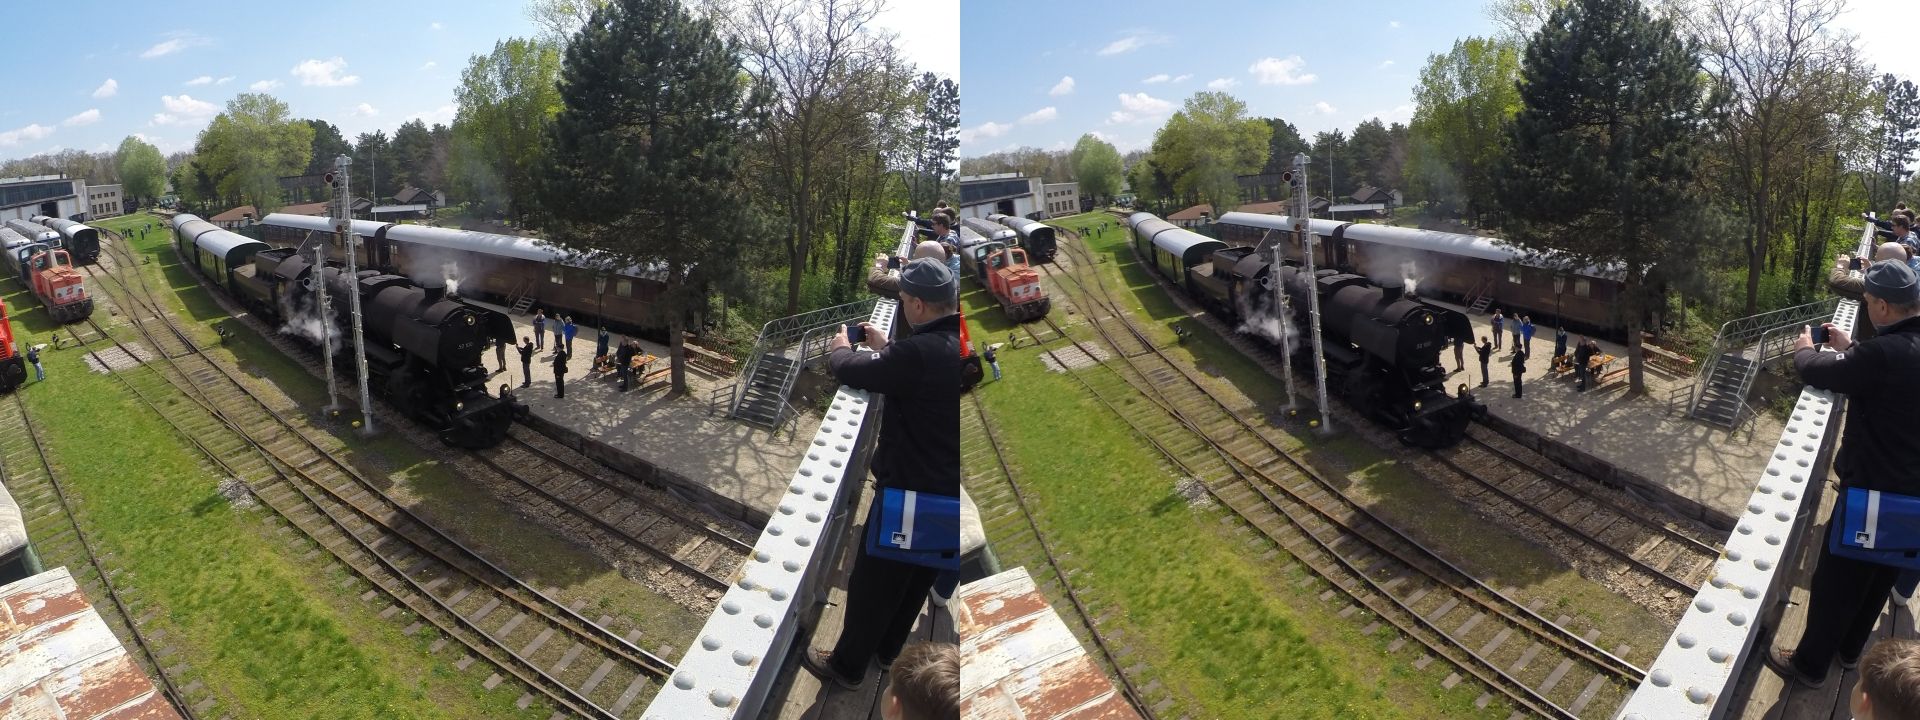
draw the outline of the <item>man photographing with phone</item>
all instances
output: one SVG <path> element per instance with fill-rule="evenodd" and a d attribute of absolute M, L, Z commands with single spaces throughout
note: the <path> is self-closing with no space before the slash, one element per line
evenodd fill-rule
<path fill-rule="evenodd" d="M 840 384 L 884 395 L 881 431 L 871 467 L 876 483 L 875 500 L 890 489 L 957 498 L 959 491 L 959 401 L 961 365 L 956 278 L 943 261 L 917 257 L 897 273 L 901 313 L 913 334 L 894 343 L 870 323 L 849 326 L 834 336 L 827 366 Z M 875 556 L 863 542 L 847 584 L 846 624 L 832 650 L 809 649 L 802 662 L 812 672 L 849 690 L 866 680 L 871 660 L 886 668 L 900 652 L 939 572 L 937 568 Z M 868 349 L 854 348 L 856 336 Z"/>
<path fill-rule="evenodd" d="M 1869 263 L 1863 258 L 1856 257 L 1850 258 L 1844 254 L 1837 257 L 1829 277 L 1829 286 L 1834 293 L 1845 298 L 1864 302 L 1865 275 L 1855 276 L 1853 271 L 1862 271 Z M 1873 262 L 1894 261 L 1911 266 L 1906 249 L 1898 243 L 1888 242 L 1875 247 Z M 1875 336 L 1873 325 L 1867 320 L 1866 313 L 1861 312 L 1856 322 L 1856 327 L 1847 329 L 1851 337 L 1862 342 Z"/>
<path fill-rule="evenodd" d="M 1843 496 L 1851 487 L 1920 497 L 1920 444 L 1912 441 L 1911 432 L 1920 420 L 1920 314 L 1920 277 L 1902 261 L 1880 261 L 1869 266 L 1861 278 L 1863 314 L 1877 334 L 1873 339 L 1854 343 L 1846 329 L 1825 324 L 1832 353 L 1818 350 L 1812 328 L 1803 328 L 1792 359 L 1800 377 L 1810 387 L 1847 394 L 1848 404 L 1843 439 L 1833 465 Z M 1775 648 L 1765 660 L 1777 671 L 1810 686 L 1818 686 L 1828 677 L 1831 662 L 1838 656 L 1843 666 L 1858 661 L 1901 570 L 1834 554 L 1824 542 L 1811 583 L 1804 633 L 1796 648 Z"/>

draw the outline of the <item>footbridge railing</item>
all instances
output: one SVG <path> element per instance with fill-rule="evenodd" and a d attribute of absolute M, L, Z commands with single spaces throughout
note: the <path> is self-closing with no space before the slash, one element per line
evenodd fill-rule
<path fill-rule="evenodd" d="M 839 388 L 778 507 L 720 601 L 642 717 L 651 720 L 744 720 L 761 717 L 775 685 L 804 626 L 812 622 L 829 589 L 827 582 L 849 526 L 853 502 L 864 479 L 877 435 L 884 398 L 843 386 Z M 872 306 L 868 322 L 891 337 L 897 302 L 883 299 Z M 896 253 L 905 255 L 914 234 L 912 225 L 904 229 Z M 794 329 L 803 333 L 808 321 L 793 321 Z"/>
<path fill-rule="evenodd" d="M 1781 582 L 1783 566 L 1801 542 L 1820 542 L 1822 538 L 1806 536 L 1817 510 L 1845 402 L 1843 395 L 1807 388 L 1801 394 L 1754 491 L 1714 567 L 1633 695 L 1617 716 L 1626 720 L 1685 720 L 1723 717 L 1742 700 L 1733 694 L 1748 663 L 1758 661 L 1757 639 L 1767 636 L 1762 627 L 1777 627 L 1789 588 Z M 1850 329 L 1861 309 L 1856 301 L 1839 301 L 1830 322 Z M 1868 224 L 1859 242 L 1862 255 L 1871 247 L 1874 228 Z"/>

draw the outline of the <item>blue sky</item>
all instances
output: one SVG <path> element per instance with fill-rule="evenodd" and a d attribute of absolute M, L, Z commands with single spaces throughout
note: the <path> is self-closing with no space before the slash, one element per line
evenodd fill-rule
<path fill-rule="evenodd" d="M 1162 122 L 1196 92 L 1220 87 L 1247 103 L 1250 115 L 1285 118 L 1310 139 L 1314 131 L 1351 128 L 1370 116 L 1390 123 L 1411 121 L 1411 90 L 1428 55 L 1448 51 L 1456 39 L 1496 32 L 1481 0 L 1436 0 L 1419 2 L 1307 3 L 1296 0 L 1144 2 L 1140 0 L 1025 2 L 1014 0 L 964 0 L 962 8 L 963 156 L 975 156 L 1021 146 L 1063 150 L 1091 131 L 1126 151 L 1145 148 Z M 1865 56 L 1886 69 L 1920 80 L 1920 55 L 1908 41 L 1881 29 L 1907 12 L 1896 9 L 1906 0 L 1854 0 L 1837 24 L 1862 33 Z"/>
<path fill-rule="evenodd" d="M 340 126 L 347 137 L 381 128 L 390 133 L 412 117 L 450 125 L 455 113 L 453 93 L 469 55 L 490 52 L 496 40 L 536 34 L 519 0 L 415 0 L 409 3 L 347 0 L 307 3 L 184 0 L 132 3 L 97 0 L 27 0 L 22 8 L 8 2 L 9 18 L 32 22 L 15 28 L 7 75 L 14 90 L 0 107 L 0 160 L 68 148 L 110 150 L 129 134 L 140 134 L 166 153 L 190 149 L 199 131 L 237 94 L 260 88 L 287 102 L 296 117 L 320 118 Z M 923 68 L 950 75 L 958 73 L 958 47 L 937 33 L 957 23 L 958 0 L 897 0 L 877 24 L 900 30 L 907 55 Z"/>

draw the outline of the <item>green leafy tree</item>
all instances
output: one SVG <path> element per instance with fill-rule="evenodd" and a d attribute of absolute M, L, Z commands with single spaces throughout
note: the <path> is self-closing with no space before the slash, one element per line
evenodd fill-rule
<path fill-rule="evenodd" d="M 615 0 L 596 12 L 568 48 L 561 89 L 562 108 L 546 134 L 552 160 L 541 164 L 537 186 L 541 221 L 553 241 L 603 267 L 655 267 L 665 286 L 653 309 L 668 325 L 673 393 L 686 393 L 684 335 L 687 313 L 704 299 L 700 285 L 727 277 L 762 234 L 750 205 L 740 201 L 740 140 L 753 132 L 763 98 L 741 83 L 742 69 L 737 47 L 721 38 L 710 21 L 695 17 L 673 0 Z"/>
<path fill-rule="evenodd" d="M 116 154 L 116 159 L 123 191 L 127 196 L 140 199 L 148 203 L 161 194 L 167 179 L 165 159 L 155 146 L 137 137 L 128 136 L 120 145 Z"/>
<path fill-rule="evenodd" d="M 394 186 L 397 190 L 406 186 L 424 187 L 432 184 L 425 179 L 433 161 L 434 141 L 431 132 L 422 120 L 415 119 L 401 125 L 394 134 L 392 143 Z"/>
<path fill-rule="evenodd" d="M 953 162 L 959 146 L 960 104 L 958 86 L 953 80 L 940 78 L 928 71 L 915 84 L 916 93 L 923 101 L 912 131 L 916 151 L 910 203 L 916 207 L 929 208 L 942 198 L 943 183 L 951 174 L 948 166 Z"/>
<path fill-rule="evenodd" d="M 1357 125 L 1349 138 L 1347 145 L 1347 154 L 1350 159 L 1351 182 L 1346 185 L 1357 187 L 1365 184 L 1391 190 L 1395 182 L 1387 178 L 1386 168 L 1392 148 L 1392 138 L 1386 125 L 1377 118 L 1370 118 Z"/>
<path fill-rule="evenodd" d="M 243 93 L 228 102 L 225 112 L 215 117 L 196 142 L 196 157 L 209 174 L 217 178 L 217 191 L 222 198 L 253 206 L 263 215 L 281 206 L 284 202 L 279 177 L 301 174 L 309 165 L 314 130 L 307 122 L 291 118 L 287 104 L 265 93 Z"/>
<path fill-rule="evenodd" d="M 314 131 L 311 156 L 305 175 L 320 175 L 333 170 L 336 157 L 342 155 L 351 155 L 354 150 L 353 146 L 346 140 L 337 126 L 323 120 L 311 119 L 305 121 Z"/>
<path fill-rule="evenodd" d="M 1238 206 L 1241 195 L 1237 175 L 1253 174 L 1267 163 L 1272 128 L 1264 119 L 1246 117 L 1246 104 L 1224 92 L 1199 92 L 1187 100 L 1182 110 L 1174 114 L 1155 136 L 1154 165 L 1172 177 L 1175 194 L 1214 206 L 1216 215 Z"/>
<path fill-rule="evenodd" d="M 1654 19 L 1636 0 L 1576 0 L 1557 10 L 1528 45 L 1519 91 L 1522 109 L 1508 128 L 1511 151 L 1498 177 L 1498 198 L 1507 217 L 1510 241 L 1548 261 L 1568 267 L 1595 266 L 1616 268 L 1624 288 L 1618 307 L 1627 330 L 1631 392 L 1644 393 L 1641 329 L 1644 312 L 1659 307 L 1659 277 L 1694 267 L 1699 248 L 1717 240 L 1701 234 L 1704 203 L 1696 177 L 1696 143 L 1709 121 L 1699 61 L 1694 47 L 1676 35 L 1672 22 Z"/>
<path fill-rule="evenodd" d="M 474 203 L 485 212 L 522 217 L 531 207 L 531 180 L 541 163 L 543 130 L 562 106 L 559 86 L 560 54 L 557 45 L 546 41 L 515 38 L 498 42 L 490 54 L 472 56 L 455 93 L 458 110 L 452 130 L 448 171 L 457 195 Z"/>
<path fill-rule="evenodd" d="M 1502 157 L 1503 125 L 1521 107 L 1515 83 L 1519 76 L 1519 53 L 1513 42 L 1470 37 L 1456 42 L 1449 53 L 1430 56 L 1414 92 L 1416 109 L 1410 130 L 1409 176 L 1419 197 L 1474 217 L 1494 206 L 1493 185 L 1495 172 Z"/>
<path fill-rule="evenodd" d="M 1354 159 L 1350 153 L 1348 140 L 1343 132 L 1336 130 L 1315 133 L 1309 156 L 1313 159 L 1307 173 L 1315 193 L 1320 188 L 1326 188 L 1324 197 L 1334 204 L 1341 204 L 1350 191 L 1344 189 L 1356 186 L 1351 168 Z"/>
<path fill-rule="evenodd" d="M 1870 200 L 1883 214 L 1899 200 L 1901 182 L 1913 173 L 1908 168 L 1920 146 L 1920 92 L 1912 81 L 1900 79 L 1891 74 L 1884 74 L 1877 86 L 1882 102 L 1876 134 L 1876 151 L 1872 159 L 1874 171 L 1870 177 Z"/>
<path fill-rule="evenodd" d="M 1113 145 L 1092 134 L 1086 134 L 1079 139 L 1071 153 L 1074 175 L 1078 182 L 1080 195 L 1092 198 L 1097 202 L 1110 198 L 1117 193 L 1122 179 L 1121 157 Z"/>
<path fill-rule="evenodd" d="M 397 164 L 390 139 L 382 129 L 370 133 L 361 133 L 356 137 L 352 155 L 353 161 L 350 167 L 351 190 L 356 196 L 370 199 L 376 202 L 391 195 L 397 188 L 393 180 Z"/>

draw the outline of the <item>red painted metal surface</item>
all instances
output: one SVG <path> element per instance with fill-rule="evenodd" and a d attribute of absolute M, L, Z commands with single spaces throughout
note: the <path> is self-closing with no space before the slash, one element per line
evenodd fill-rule
<path fill-rule="evenodd" d="M 178 715 L 129 654 L 96 611 L 64 566 L 0 587 L 0 718 L 29 720 L 126 719 L 179 719 Z"/>
<path fill-rule="evenodd" d="M 1025 568 L 1016 568 L 962 587 L 952 605 L 956 628 L 962 640 L 962 716 L 968 720 L 1138 720 L 1138 716 L 1036 588 Z"/>

